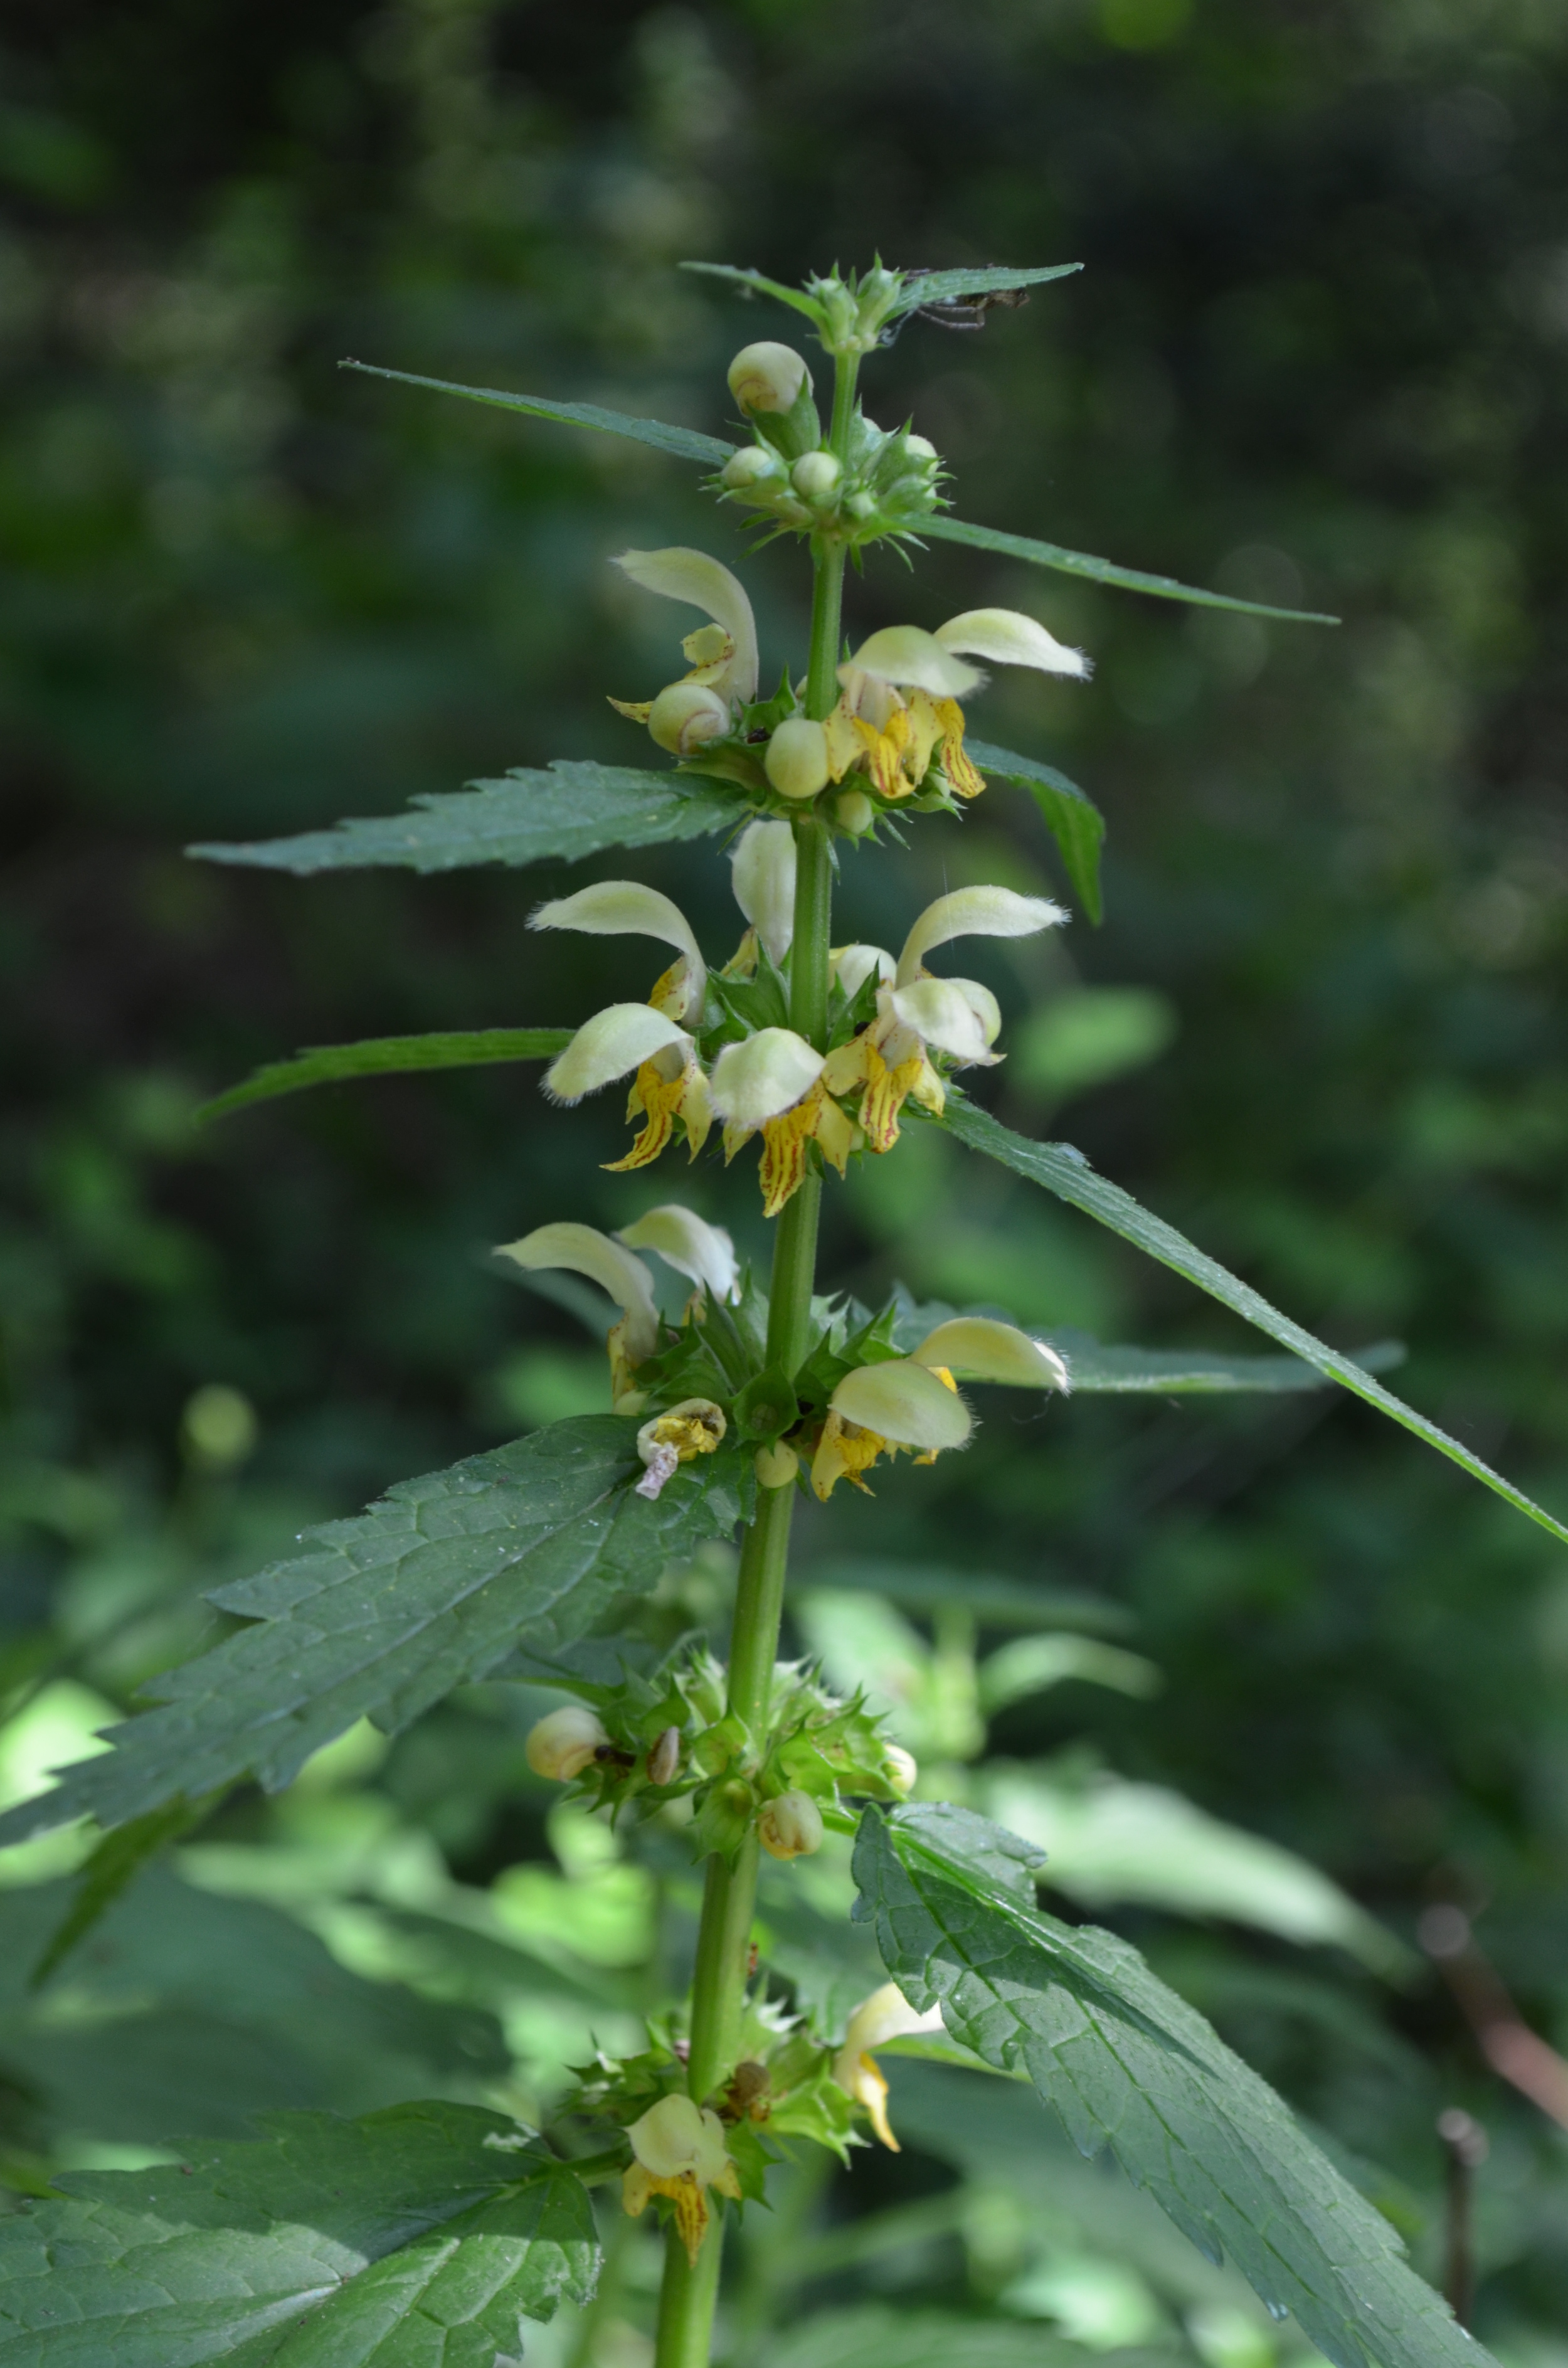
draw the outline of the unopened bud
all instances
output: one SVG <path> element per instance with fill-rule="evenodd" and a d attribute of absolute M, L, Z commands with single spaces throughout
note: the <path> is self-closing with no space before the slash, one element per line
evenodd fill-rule
<path fill-rule="evenodd" d="M 667 686 L 653 702 L 648 721 L 649 734 L 661 747 L 683 757 L 730 731 L 731 720 L 728 704 L 712 689 L 696 683 L 679 682 Z"/>
<path fill-rule="evenodd" d="M 681 1735 L 678 1727 L 671 1724 L 662 1732 L 647 1754 L 647 1773 L 650 1783 L 658 1787 L 667 1786 L 673 1782 L 679 1769 Z"/>
<path fill-rule="evenodd" d="M 783 463 L 772 450 L 755 445 L 738 450 L 720 472 L 721 483 L 733 491 L 747 489 L 769 480 L 782 478 Z"/>
<path fill-rule="evenodd" d="M 790 474 L 792 484 L 801 498 L 812 505 L 825 504 L 833 495 L 842 474 L 842 465 L 833 453 L 820 450 L 806 453 L 795 463 Z"/>
<path fill-rule="evenodd" d="M 828 744 L 823 723 L 796 715 L 783 720 L 776 728 L 765 752 L 764 766 L 770 785 L 784 797 L 801 800 L 813 797 L 826 785 L 830 772 Z"/>
<path fill-rule="evenodd" d="M 745 412 L 783 413 L 790 411 L 803 387 L 809 391 L 812 381 L 803 357 L 779 342 L 763 341 L 747 346 L 733 358 L 727 373 L 730 391 Z"/>
<path fill-rule="evenodd" d="M 757 1818 L 757 1832 L 762 1847 L 775 1859 L 785 1861 L 821 1850 L 824 1827 L 815 1800 L 803 1792 L 793 1788 L 765 1804 Z"/>
<path fill-rule="evenodd" d="M 875 497 L 871 493 L 862 488 L 846 497 L 842 507 L 855 519 L 862 521 L 872 516 L 876 507 Z"/>
<path fill-rule="evenodd" d="M 534 1725 L 526 1741 L 526 1758 L 534 1773 L 551 1781 L 567 1782 L 581 1772 L 610 1741 L 608 1732 L 594 1712 L 578 1704 L 567 1704 L 547 1715 Z"/>
<path fill-rule="evenodd" d="M 926 438 L 912 432 L 905 435 L 903 439 L 903 450 L 908 458 L 918 462 L 936 462 L 939 458 L 937 448 Z"/>
<path fill-rule="evenodd" d="M 884 1759 L 888 1782 L 902 1796 L 907 1796 L 913 1789 L 918 1775 L 918 1767 L 914 1756 L 902 1747 L 891 1742 L 883 1744 Z"/>
<path fill-rule="evenodd" d="M 754 1461 L 756 1476 L 760 1485 L 768 1488 L 779 1488 L 791 1485 L 799 1470 L 799 1457 L 794 1450 L 782 1442 L 757 1449 Z"/>
<path fill-rule="evenodd" d="M 834 817 L 843 829 L 857 836 L 866 832 L 875 818 L 876 809 L 868 796 L 858 790 L 848 790 L 840 793 L 834 803 Z"/>

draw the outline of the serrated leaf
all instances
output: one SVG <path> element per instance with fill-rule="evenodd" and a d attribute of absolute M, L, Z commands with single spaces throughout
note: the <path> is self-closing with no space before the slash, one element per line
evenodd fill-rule
<path fill-rule="evenodd" d="M 1035 1143 L 1017 1135 L 950 1087 L 943 1123 L 961 1141 L 1089 1215 L 1176 1271 L 1425 1441 L 1566 1544 L 1568 1529 L 1463 1445 L 1381 1386 L 1362 1366 L 1312 1336 L 1119 1188 L 1096 1173 L 1081 1152 L 1070 1145 Z"/>
<path fill-rule="evenodd" d="M 1081 263 L 1018 270 L 1002 267 L 935 270 L 910 278 L 888 313 L 889 320 L 934 304 L 951 302 L 983 294 L 1032 287 L 1074 274 L 1085 268 Z"/>
<path fill-rule="evenodd" d="M 1483 2368 L 1488 2357 L 1460 2328 L 1444 2303 L 1408 2270 L 1396 2233 L 1308 2140 L 1281 2100 L 1226 2048 L 1205 2021 L 1154 1977 L 1134 1949 L 1103 1930 L 1067 1928 L 988 1879 L 978 1863 L 1001 1846 L 998 1828 L 962 1811 L 912 1808 L 864 1815 L 855 1855 L 859 1915 L 874 1920 L 885 1965 L 918 2009 L 940 2002 L 947 2029 L 997 2070 L 1025 2073 L 1086 2157 L 1107 2148 L 1210 2260 L 1227 2251 L 1273 2312 L 1292 2312 L 1307 2336 L 1340 2368 Z"/>
<path fill-rule="evenodd" d="M 733 445 L 693 430 L 593 405 L 478 388 L 345 359 L 337 365 L 341 369 L 430 390 L 566 425 L 619 436 L 683 459 L 721 466 L 733 452 Z"/>
<path fill-rule="evenodd" d="M 546 1653 L 584 1634 L 621 1593 L 654 1586 L 664 1566 L 709 1537 L 728 1534 L 741 1517 L 750 1485 L 750 1456 L 722 1452 L 683 1466 L 652 1504 L 627 1485 L 641 1473 L 631 1418 L 587 1417 L 555 1424 L 509 1446 L 396 1486 L 361 1517 L 305 1532 L 308 1553 L 213 1591 L 210 1600 L 254 1623 L 145 1689 L 162 1706 L 108 1731 L 117 1749 L 74 1764 L 55 1788 L 0 1817 L 0 1847 L 85 1815 L 114 1827 L 182 1794 L 191 1799 L 248 1773 L 271 1791 L 289 1783 L 310 1755 L 367 1714 L 387 1732 L 398 1732 L 456 1686 L 488 1674 L 519 1644 Z"/>
<path fill-rule="evenodd" d="M 676 842 L 732 827 L 745 819 L 749 805 L 734 789 L 699 773 L 642 771 L 585 760 L 557 760 L 546 771 L 513 768 L 502 780 L 475 781 L 461 792 L 421 796 L 397 815 L 344 820 L 330 829 L 253 843 L 198 843 L 186 851 L 204 860 L 309 874 L 339 869 L 392 865 L 429 874 L 494 862 L 518 867 L 547 860 L 574 860 L 611 847 Z"/>
<path fill-rule="evenodd" d="M 312 1048 L 289 1060 L 269 1064 L 198 1109 L 194 1115 L 199 1125 L 255 1103 L 313 1087 L 358 1077 L 552 1058 L 570 1042 L 573 1031 L 565 1029 L 494 1030 L 372 1039 L 343 1045 Z"/>
<path fill-rule="evenodd" d="M 1085 792 L 1056 768 L 1039 761 L 966 736 L 965 750 L 983 773 L 1029 790 L 1053 836 L 1065 870 L 1089 919 L 1097 926 L 1104 916 L 1099 869 L 1106 825 L 1103 816 Z"/>
<path fill-rule="evenodd" d="M 1284 620 L 1335 625 L 1342 621 L 1331 614 L 1289 609 L 1187 586 L 1168 576 L 1125 568 L 1105 560 L 1031 538 L 974 525 L 937 513 L 921 520 L 919 534 L 968 545 L 1108 586 L 1188 603 Z"/>
<path fill-rule="evenodd" d="M 65 2194 L 0 2220 L 0 2364 L 15 2368 L 181 2368 L 216 2361 L 239 2368 L 493 2368 L 498 2355 L 522 2352 L 522 2319 L 549 2319 L 562 2300 L 586 2301 L 597 2280 L 598 2251 L 591 2204 L 583 2182 L 503 2116 L 476 2107 L 440 2102 L 403 2105 L 352 2122 L 317 2113 L 267 2115 L 263 2139 L 192 2147 L 181 2163 L 143 2171 L 76 2173 L 59 2181 Z"/>

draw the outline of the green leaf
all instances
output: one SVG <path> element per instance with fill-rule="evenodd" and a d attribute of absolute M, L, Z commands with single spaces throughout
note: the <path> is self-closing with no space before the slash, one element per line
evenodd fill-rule
<path fill-rule="evenodd" d="M 1020 1137 L 949 1087 L 944 1123 L 957 1138 L 1087 1214 L 1186 1278 L 1442 1453 L 1566 1544 L 1568 1529 L 1471 1452 L 1384 1388 L 1364 1368 L 1308 1333 L 1119 1187 L 1096 1174 L 1083 1155 L 1071 1145 L 1034 1143 Z"/>
<path fill-rule="evenodd" d="M 1131 1947 L 1096 1928 L 1069 1929 L 1039 1910 L 1017 1885 L 994 1883 L 984 1862 L 1017 1843 L 987 1821 L 959 1810 L 917 1808 L 864 1815 L 855 1854 L 858 1916 L 874 1920 L 885 1965 L 918 2009 L 940 2001 L 948 2031 L 999 2071 L 1024 2072 L 1086 2157 L 1108 2147 L 1134 2184 L 1146 2187 L 1199 2249 L 1216 2261 L 1227 2250 L 1272 2312 L 1292 2312 L 1309 2339 L 1343 2368 L 1430 2368 L 1487 2362 L 1439 2299 L 1407 2269 L 1396 2234 L 1307 2139 L 1280 2099 L 1229 2051 L 1204 2020 L 1154 1977 Z"/>
<path fill-rule="evenodd" d="M 16 2368 L 187 2368 L 187 2363 L 223 2362 L 238 2368 L 485 2368 L 523 2350 L 521 2320 L 551 2318 L 561 2300 L 586 2301 L 597 2281 L 598 2251 L 591 2206 L 584 2183 L 500 2113 L 437 2101 L 404 2105 L 352 2122 L 319 2113 L 267 2115 L 261 2140 L 198 2145 L 181 2163 L 142 2171 L 76 2173 L 60 2181 L 64 2200 L 43 2202 L 0 2221 L 0 2364 Z"/>
<path fill-rule="evenodd" d="M 1105 819 L 1085 793 L 1052 766 L 966 736 L 965 751 L 983 773 L 1029 790 L 1053 836 L 1067 874 L 1091 922 L 1097 926 L 1103 918 L 1100 867 Z"/>
<path fill-rule="evenodd" d="M 420 1996 L 395 1978 L 368 1978 L 336 1963 L 315 1932 L 267 1901 L 203 1889 L 168 1864 L 153 1865 L 114 1903 L 57 1981 L 29 1993 L 28 1973 L 69 1906 L 69 1883 L 0 1889 L 0 2070 L 17 2119 L 46 2146 L 66 2135 L 118 2144 L 163 2144 L 173 2127 L 191 2137 L 244 2137 L 257 2112 L 311 2108 L 360 2114 L 431 2090 L 462 2093 L 507 2071 L 511 2058 L 489 2004 L 512 2007 L 519 1994 L 550 1991 L 546 1976 L 517 1956 L 508 1999 L 476 1999 L 437 1981 L 438 1997 Z"/>
<path fill-rule="evenodd" d="M 723 279 L 754 294 L 766 295 L 799 312 L 819 327 L 824 324 L 821 305 L 803 290 L 777 282 L 752 269 L 702 261 L 687 260 L 680 262 L 679 268 Z"/>
<path fill-rule="evenodd" d="M 513 768 L 502 780 L 477 781 L 460 793 L 423 795 L 399 815 L 346 820 L 330 829 L 255 843 L 199 843 L 187 850 L 195 858 L 306 874 L 366 866 L 397 866 L 429 874 L 495 861 L 516 867 L 548 860 L 574 860 L 608 848 L 679 841 L 725 829 L 745 820 L 749 805 L 733 789 L 698 773 L 640 771 L 585 760 L 557 760 L 546 771 Z"/>
<path fill-rule="evenodd" d="M 721 466 L 736 450 L 732 444 L 693 430 L 593 405 L 478 388 L 344 359 L 338 368 L 442 393 L 562 424 L 620 436 L 677 457 Z"/>
<path fill-rule="evenodd" d="M 210 1800 L 189 1803 L 179 1797 L 104 1836 L 76 1875 L 71 1906 L 56 1926 L 33 1969 L 28 1987 L 39 1989 L 99 1921 L 130 1884 L 174 1841 L 190 1829 L 211 1804 Z"/>
<path fill-rule="evenodd" d="M 769 2345 L 763 2355 L 764 2368 L 1191 2368 L 1190 2355 L 1182 2349 L 1124 2348 L 1093 2351 L 1033 2321 L 952 2315 L 936 2311 L 900 2311 L 881 2304 L 869 2304 L 815 2315 L 791 2327 Z"/>
<path fill-rule="evenodd" d="M 292 1059 L 270 1064 L 200 1107 L 195 1113 L 196 1123 L 203 1123 L 255 1103 L 316 1086 L 358 1077 L 551 1058 L 572 1041 L 571 1030 L 494 1030 L 366 1040 L 349 1044 L 309 1049 Z"/>
<path fill-rule="evenodd" d="M 1298 1357 L 1229 1356 L 1207 1352 L 1103 1345 L 1087 1335 L 1065 1328 L 1040 1334 L 1067 1360 L 1075 1391 L 1089 1394 L 1211 1395 L 1222 1394 L 1289 1394 L 1322 1388 L 1328 1375 Z M 1362 1372 L 1377 1372 L 1402 1363 L 1405 1351 L 1399 1342 L 1380 1342 L 1359 1352 L 1358 1362 Z"/>
<path fill-rule="evenodd" d="M 750 1453 L 721 1452 L 681 1467 L 654 1503 L 636 1496 L 628 1483 L 640 1475 L 632 1419 L 605 1416 L 559 1422 L 506 1447 L 398 1486 L 361 1517 L 305 1532 L 306 1554 L 213 1591 L 212 1602 L 253 1623 L 146 1689 L 162 1705 L 108 1731 L 117 1749 L 74 1764 L 57 1787 L 0 1817 L 0 1847 L 87 1814 L 106 1827 L 120 1824 L 181 1794 L 192 1799 L 248 1772 L 270 1791 L 288 1784 L 309 1756 L 366 1714 L 389 1734 L 405 1726 L 457 1685 L 485 1676 L 517 1645 L 548 1653 L 585 1633 L 623 1592 L 652 1588 L 666 1563 L 733 1529 L 748 1498 Z"/>
<path fill-rule="evenodd" d="M 1071 1768 L 992 1760 L 976 1775 L 976 1800 L 988 1815 L 1040 1845 L 1046 1852 L 1045 1882 L 1094 1911 L 1131 1901 L 1182 1916 L 1219 1918 L 1276 1933 L 1298 1945 L 1333 1942 L 1390 1978 L 1408 1974 L 1418 1961 L 1390 1932 L 1311 1863 L 1269 1839 L 1218 1820 L 1178 1793 L 1097 1770 L 1085 1777 Z M 1001 1654 L 982 1673 L 983 1692 Z"/>
<path fill-rule="evenodd" d="M 1081 263 L 1014 271 L 1004 267 L 932 271 L 910 278 L 888 313 L 889 320 L 936 304 L 960 301 L 985 293 L 1027 288 L 1074 274 L 1085 268 Z"/>
<path fill-rule="evenodd" d="M 971 524 L 942 515 L 934 515 L 921 521 L 920 533 L 1034 564 L 1105 585 L 1194 604 L 1286 620 L 1335 625 L 1342 621 L 1333 615 L 1278 608 L 1184 585 L 1170 577 L 1120 567 L 1109 562 L 1038 540 Z"/>

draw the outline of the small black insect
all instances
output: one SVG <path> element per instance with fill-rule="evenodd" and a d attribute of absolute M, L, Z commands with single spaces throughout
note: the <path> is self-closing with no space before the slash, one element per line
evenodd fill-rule
<path fill-rule="evenodd" d="M 937 300 L 929 305 L 915 307 L 913 315 L 955 331 L 979 330 L 985 325 L 985 315 L 991 308 L 1015 309 L 1029 302 L 1027 289 L 1004 289 Z M 915 281 L 932 275 L 935 267 L 905 267 L 903 277 Z"/>

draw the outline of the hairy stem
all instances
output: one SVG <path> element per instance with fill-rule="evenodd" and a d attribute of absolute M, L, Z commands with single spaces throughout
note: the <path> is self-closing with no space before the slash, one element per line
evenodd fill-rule
<path fill-rule="evenodd" d="M 758 1845 L 754 1831 L 730 1862 L 717 1854 L 708 1860 L 693 1985 L 687 2091 L 699 2105 L 714 2093 L 737 2059 L 757 1875 Z M 729 1707 L 761 1740 L 766 1725 L 782 1612 L 794 1486 L 762 1489 L 758 1511 L 743 1544 L 730 1656 Z M 811 810 L 796 824 L 797 877 L 790 1018 L 795 1030 L 821 1050 L 826 1046 L 833 863 L 828 825 Z M 792 1376 L 807 1352 L 823 1178 L 815 1169 L 807 1175 L 779 1217 L 772 1269 L 767 1349 L 768 1362 Z M 722 2241 L 722 2204 L 719 2204 L 693 2268 L 673 2225 L 667 2229 L 656 2341 L 656 2368 L 707 2368 Z M 805 710 L 812 718 L 824 718 L 835 704 L 846 547 L 835 537 L 813 541 L 813 590 Z M 843 457 L 853 416 L 858 358 L 838 358 L 829 447 Z"/>

